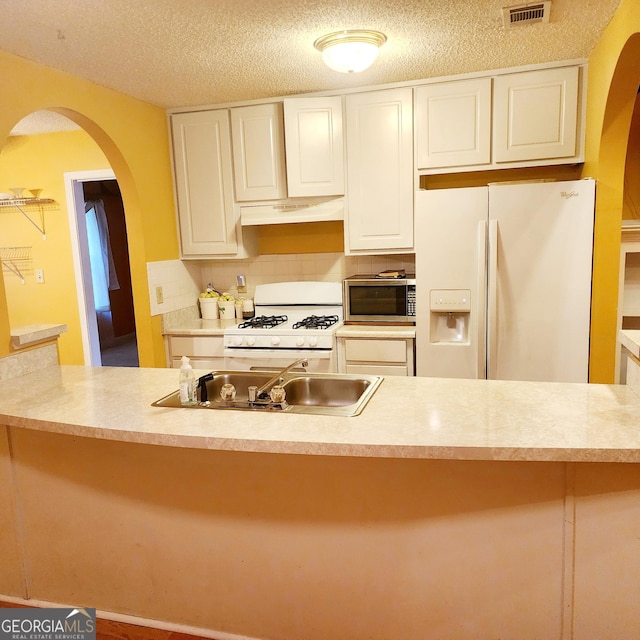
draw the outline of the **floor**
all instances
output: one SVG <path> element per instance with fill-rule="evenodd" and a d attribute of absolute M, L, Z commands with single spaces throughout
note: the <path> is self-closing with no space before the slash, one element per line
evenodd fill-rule
<path fill-rule="evenodd" d="M 97 618 L 96 640 L 211 640 L 200 637 L 186 634 L 113 621 Z M 0 608 L 25 608 L 25 605 L 19 605 L 6 602 L 0 601 Z"/>
<path fill-rule="evenodd" d="M 135 333 L 112 339 L 109 343 L 109 347 L 101 350 L 102 366 L 108 366 L 139 367 L 139 364 L 136 337 Z"/>

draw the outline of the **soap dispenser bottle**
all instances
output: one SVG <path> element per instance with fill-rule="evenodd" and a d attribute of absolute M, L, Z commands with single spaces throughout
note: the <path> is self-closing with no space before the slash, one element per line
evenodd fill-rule
<path fill-rule="evenodd" d="M 193 406 L 197 405 L 196 381 L 194 372 L 187 356 L 183 356 L 181 360 L 182 364 L 179 377 L 179 391 L 180 401 L 182 406 Z"/>

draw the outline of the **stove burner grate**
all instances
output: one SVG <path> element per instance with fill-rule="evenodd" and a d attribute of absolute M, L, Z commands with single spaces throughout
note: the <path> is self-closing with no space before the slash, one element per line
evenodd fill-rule
<path fill-rule="evenodd" d="M 291 328 L 296 329 L 303 328 L 310 329 L 326 329 L 338 322 L 339 318 L 337 315 L 333 315 L 317 316 L 314 315 L 307 317 L 300 321 L 293 324 Z"/>
<path fill-rule="evenodd" d="M 268 316 L 261 315 L 263 316 L 256 316 L 238 325 L 238 329 L 251 328 L 272 328 L 284 323 L 289 319 L 286 315 Z"/>

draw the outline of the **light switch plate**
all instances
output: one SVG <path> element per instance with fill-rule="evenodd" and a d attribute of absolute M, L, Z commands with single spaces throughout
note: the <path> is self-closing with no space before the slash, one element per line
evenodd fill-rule
<path fill-rule="evenodd" d="M 157 304 L 163 304 L 163 290 L 162 286 L 159 285 L 155 287 L 156 296 L 156 300 Z"/>
<path fill-rule="evenodd" d="M 36 269 L 35 271 L 35 275 L 36 283 L 44 283 L 44 274 L 42 269 Z"/>

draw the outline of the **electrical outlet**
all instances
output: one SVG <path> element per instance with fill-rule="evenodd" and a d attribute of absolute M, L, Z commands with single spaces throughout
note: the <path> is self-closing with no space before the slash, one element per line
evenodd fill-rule
<path fill-rule="evenodd" d="M 44 283 L 44 274 L 42 269 L 36 269 L 35 271 L 35 275 L 36 283 Z"/>
<path fill-rule="evenodd" d="M 157 304 L 163 304 L 163 290 L 162 286 L 156 286 L 155 290 L 156 294 L 156 300 Z"/>

